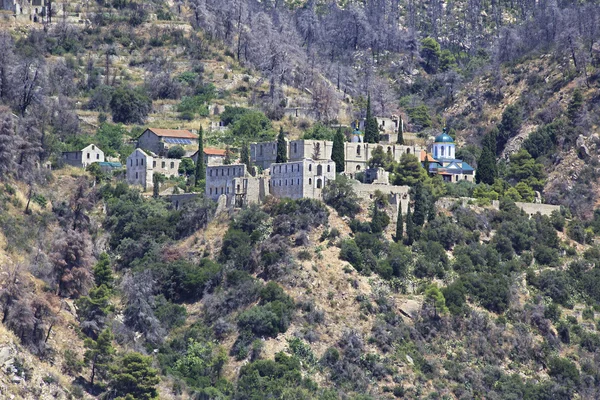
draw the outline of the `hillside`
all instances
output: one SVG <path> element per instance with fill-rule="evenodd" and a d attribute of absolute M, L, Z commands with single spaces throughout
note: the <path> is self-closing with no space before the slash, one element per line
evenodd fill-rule
<path fill-rule="evenodd" d="M 600 9 L 595 3 L 462 2 L 328 1 L 192 0 L 188 2 L 69 1 L 53 6 L 51 22 L 45 10 L 34 17 L 3 11 L 0 18 L 0 398 L 23 399 L 77 398 L 168 399 L 593 399 L 600 398 L 600 330 L 599 202 L 598 32 Z M 229 150 L 236 160 L 250 142 L 273 140 L 280 131 L 287 139 L 306 138 L 332 140 L 338 128 L 348 134 L 350 122 L 371 115 L 400 115 L 405 124 L 404 140 L 425 144 L 445 127 L 458 143 L 457 157 L 478 168 L 477 182 L 446 183 L 408 156 L 397 162 L 382 152 L 373 163 L 389 172 L 391 181 L 411 185 L 410 214 L 401 218 L 387 196 L 376 192 L 371 199 L 357 199 L 347 180 L 340 176 L 325 190 L 324 201 L 268 198 L 263 204 L 216 212 L 217 205 L 202 195 L 204 179 L 186 171 L 161 183 L 161 192 L 196 192 L 198 197 L 177 210 L 166 196 L 152 196 L 122 182 L 123 170 L 113 174 L 65 166 L 61 151 L 77 151 L 92 142 L 103 149 L 109 161 L 125 160 L 146 127 L 204 130 L 204 145 Z M 514 203 L 522 201 L 561 205 L 552 215 L 526 215 Z"/>

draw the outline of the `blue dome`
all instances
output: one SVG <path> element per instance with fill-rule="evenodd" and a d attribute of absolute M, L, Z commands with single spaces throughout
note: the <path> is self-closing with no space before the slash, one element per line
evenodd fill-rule
<path fill-rule="evenodd" d="M 439 135 L 435 137 L 435 143 L 454 143 L 454 141 L 451 136 L 450 136 L 446 133 L 446 129 L 444 127 L 442 134 Z"/>

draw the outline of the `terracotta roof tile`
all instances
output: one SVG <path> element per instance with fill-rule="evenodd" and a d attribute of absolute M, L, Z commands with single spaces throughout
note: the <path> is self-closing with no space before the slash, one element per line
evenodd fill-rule
<path fill-rule="evenodd" d="M 204 148 L 204 153 L 207 155 L 212 155 L 225 156 L 226 154 L 226 150 L 214 148 Z"/>

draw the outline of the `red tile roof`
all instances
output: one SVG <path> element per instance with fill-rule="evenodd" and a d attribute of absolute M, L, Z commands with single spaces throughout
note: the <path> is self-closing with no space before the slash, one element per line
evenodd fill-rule
<path fill-rule="evenodd" d="M 154 128 L 148 128 L 148 130 L 156 134 L 157 136 L 162 137 L 178 138 L 187 139 L 197 139 L 197 135 L 194 134 L 187 130 L 164 129 Z"/>
<path fill-rule="evenodd" d="M 212 155 L 225 156 L 226 154 L 226 150 L 219 149 L 215 148 L 204 148 L 204 153 L 207 155 Z"/>

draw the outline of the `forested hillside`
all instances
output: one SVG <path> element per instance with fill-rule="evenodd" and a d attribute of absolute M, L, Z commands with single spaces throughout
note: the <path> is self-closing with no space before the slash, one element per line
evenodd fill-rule
<path fill-rule="evenodd" d="M 2 11 L 0 26 L 0 398 L 213 399 L 505 399 L 596 399 L 600 397 L 600 275 L 598 155 L 600 140 L 598 113 L 600 6 L 592 2 L 333 0 L 271 0 L 109 1 L 65 2 L 31 20 Z M 340 175 L 324 192 L 323 201 L 269 198 L 265 203 L 217 213 L 217 205 L 202 194 L 204 181 L 190 161 L 151 194 L 123 183 L 123 171 L 111 175 L 93 165 L 84 170 L 65 165 L 62 151 L 77 151 L 92 143 L 104 150 L 107 160 L 125 162 L 145 127 L 204 130 L 204 145 L 225 149 L 230 160 L 245 159 L 248 143 L 282 137 L 333 140 L 338 128 L 370 115 L 403 117 L 407 140 L 425 143 L 444 128 L 458 141 L 457 157 L 478 168 L 477 183 L 451 184 L 429 175 L 414 156 L 395 162 L 381 150 L 368 163 L 390 172 L 390 182 L 411 186 L 409 214 L 399 214 L 382 193 L 360 200 L 348 178 Z M 550 215 L 527 215 L 514 203 L 539 201 L 562 206 Z M 197 192 L 197 198 L 178 209 L 163 194 Z"/>

